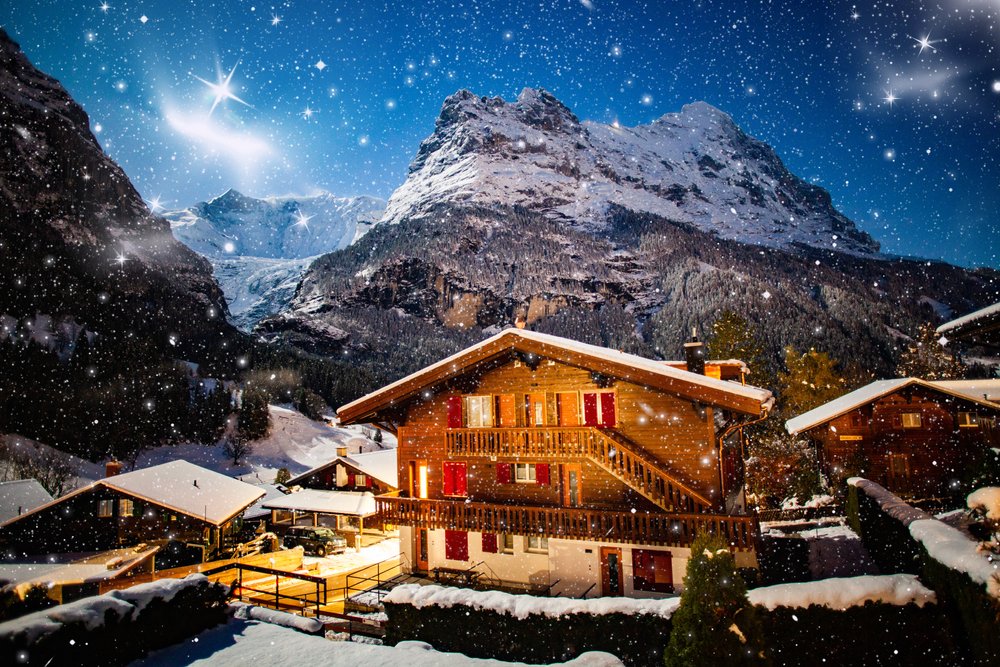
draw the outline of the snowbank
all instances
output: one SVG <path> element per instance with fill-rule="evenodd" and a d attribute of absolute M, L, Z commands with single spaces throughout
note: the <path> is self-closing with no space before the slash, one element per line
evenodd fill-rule
<path fill-rule="evenodd" d="M 251 621 L 235 620 L 227 624 L 207 631 L 188 641 L 157 652 L 135 663 L 132 667 L 191 665 L 204 666 L 261 664 L 270 667 L 302 667 L 306 665 L 324 665 L 330 667 L 397 667 L 402 664 L 411 667 L 510 667 L 523 664 L 495 660 L 470 658 L 462 654 L 438 652 L 424 642 L 403 641 L 393 647 L 331 641 L 321 637 L 309 636 L 281 626 Z M 556 663 L 568 667 L 623 667 L 623 662 L 608 653 L 590 652 L 564 663 Z"/>
<path fill-rule="evenodd" d="M 974 582 L 985 585 L 989 594 L 1000 599 L 1000 562 L 991 559 L 983 552 L 979 550 L 979 544 L 955 528 L 935 519 L 915 521 L 909 525 L 910 534 L 922 544 L 932 558 L 952 569 L 967 574 Z"/>
<path fill-rule="evenodd" d="M 239 619 L 259 621 L 276 625 L 312 635 L 322 634 L 324 624 L 315 618 L 299 616 L 289 613 L 239 602 L 235 602 L 230 604 L 235 610 L 234 616 Z"/>
<path fill-rule="evenodd" d="M 589 599 L 553 598 L 511 594 L 497 591 L 482 591 L 433 585 L 406 584 L 394 588 L 383 600 L 388 603 L 407 604 L 420 608 L 429 606 L 450 607 L 458 605 L 504 613 L 519 619 L 524 619 L 531 615 L 540 615 L 556 618 L 571 614 L 600 615 L 618 613 L 633 615 L 638 614 L 655 614 L 668 619 L 680 603 L 679 597 L 657 600 L 621 598 L 595 598 Z"/>
<path fill-rule="evenodd" d="M 908 526 L 915 521 L 922 520 L 933 520 L 933 516 L 922 510 L 912 507 L 877 483 L 858 477 L 852 477 L 847 480 L 848 484 L 857 488 L 878 504 L 884 513 L 901 522 L 904 526 Z"/>
<path fill-rule="evenodd" d="M 987 518 L 994 520 L 1000 520 L 1000 487 L 986 487 L 975 490 L 967 496 L 967 506 L 971 509 L 981 509 L 985 511 Z"/>
<path fill-rule="evenodd" d="M 914 574 L 896 574 L 894 575 L 866 576 L 843 578 L 835 578 L 809 582 L 784 584 L 750 590 L 748 595 L 752 604 L 763 606 L 770 610 L 780 607 L 805 607 L 816 605 L 838 610 L 842 610 L 855 606 L 860 606 L 870 601 L 901 606 L 912 603 L 922 606 L 936 601 L 935 593 L 923 585 Z"/>

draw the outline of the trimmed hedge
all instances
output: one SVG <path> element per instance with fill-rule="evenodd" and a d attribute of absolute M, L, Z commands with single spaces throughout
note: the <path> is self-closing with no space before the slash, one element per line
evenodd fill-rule
<path fill-rule="evenodd" d="M 441 651 L 457 651 L 473 657 L 504 659 L 536 664 L 567 661 L 590 649 L 614 654 L 630 667 L 661 665 L 671 629 L 671 620 L 652 614 L 569 615 L 557 618 L 534 614 L 522 620 L 506 614 L 459 605 L 444 607 L 431 605 L 420 608 L 407 604 L 385 603 L 388 618 L 386 644 L 392 645 L 405 640 L 425 641 Z M 870 602 L 841 611 L 813 605 L 807 608 L 780 607 L 771 611 L 761 605 L 754 608 L 762 627 L 767 654 L 775 665 L 797 666 L 822 663 L 847 665 L 884 664 L 960 665 L 959 653 L 950 637 L 950 624 L 937 604 L 897 606 Z"/>
<path fill-rule="evenodd" d="M 57 607 L 17 619 L 0 625 L 0 665 L 46 665 L 105 666 L 124 665 L 150 651 L 184 641 L 206 629 L 225 622 L 228 617 L 228 589 L 223 585 L 210 582 L 201 575 L 193 575 L 186 580 L 176 581 L 177 587 L 168 598 L 156 597 L 138 602 L 130 598 L 128 589 L 78 601 L 69 606 Z M 95 610 L 104 609 L 103 620 L 94 621 Z"/>
<path fill-rule="evenodd" d="M 881 489 L 869 482 L 864 490 L 854 486 L 849 487 L 848 506 L 855 509 L 849 520 L 882 571 L 902 571 L 918 574 L 925 584 L 936 592 L 941 613 L 952 621 L 958 646 L 964 657 L 964 662 L 979 665 L 1000 665 L 1000 601 L 990 596 L 983 585 L 975 582 L 965 573 L 950 568 L 931 557 L 923 545 L 910 534 L 908 526 L 913 519 L 920 518 L 918 510 L 900 512 L 898 503 L 884 509 L 868 492 L 878 494 Z"/>

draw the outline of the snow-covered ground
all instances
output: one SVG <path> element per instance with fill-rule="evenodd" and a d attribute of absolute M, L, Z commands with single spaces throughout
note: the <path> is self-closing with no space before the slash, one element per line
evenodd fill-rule
<path fill-rule="evenodd" d="M 332 555 L 321 558 L 307 556 L 303 558 L 303 565 L 308 566 L 316 562 L 319 567 L 318 576 L 328 577 L 339 573 L 353 571 L 366 566 L 375 564 L 400 555 L 399 540 L 394 538 L 357 550 L 350 548 L 343 554 Z"/>
<path fill-rule="evenodd" d="M 77 481 L 77 486 L 82 486 L 103 477 L 105 472 L 103 464 L 90 462 L 86 460 L 63 452 L 43 443 L 15 434 L 4 435 L 0 433 L 0 438 L 12 452 L 25 455 L 32 460 L 38 460 L 48 456 L 56 457 L 66 462 L 74 470 Z M 4 468 L 4 464 L 0 463 L 0 479 L 9 480 L 8 471 Z"/>
<path fill-rule="evenodd" d="M 402 664 L 411 667 L 500 667 L 524 664 L 471 658 L 461 654 L 439 652 L 423 642 L 403 642 L 393 647 L 333 641 L 270 623 L 248 620 L 235 619 L 230 622 L 202 633 L 186 642 L 155 652 L 146 658 L 133 663 L 133 667 L 143 667 L 187 665 L 238 666 L 257 664 L 273 667 L 304 667 L 310 665 L 324 665 L 328 667 L 397 667 Z M 591 652 L 561 664 L 570 667 L 621 667 L 623 663 L 610 654 Z"/>
<path fill-rule="evenodd" d="M 366 437 L 360 427 L 332 427 L 325 423 L 312 421 L 297 411 L 271 404 L 271 433 L 267 438 L 254 442 L 250 453 L 241 465 L 235 467 L 220 445 L 208 445 L 194 444 L 158 447 L 143 452 L 136 461 L 136 468 L 142 468 L 172 460 L 183 459 L 214 471 L 237 477 L 249 483 L 272 483 L 279 468 L 286 467 L 293 476 L 336 458 L 338 447 L 347 447 L 350 454 L 395 447 L 395 440 L 386 434 L 382 445 Z"/>

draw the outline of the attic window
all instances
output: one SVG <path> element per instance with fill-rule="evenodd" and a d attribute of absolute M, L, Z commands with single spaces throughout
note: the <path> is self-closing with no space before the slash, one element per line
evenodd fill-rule
<path fill-rule="evenodd" d="M 100 500 L 98 504 L 98 518 L 108 518 L 113 516 L 114 508 L 114 500 L 110 499 L 105 500 Z"/>
<path fill-rule="evenodd" d="M 958 426 L 964 428 L 979 428 L 979 417 L 976 412 L 960 411 L 958 414 Z"/>
<path fill-rule="evenodd" d="M 921 413 L 902 413 L 901 417 L 902 427 L 905 428 L 920 428 L 922 425 Z"/>

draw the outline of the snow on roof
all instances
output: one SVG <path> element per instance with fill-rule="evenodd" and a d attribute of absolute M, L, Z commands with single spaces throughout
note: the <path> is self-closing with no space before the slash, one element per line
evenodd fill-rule
<path fill-rule="evenodd" d="M 159 551 L 159 546 L 153 546 L 138 552 L 133 548 L 121 549 L 92 553 L 81 559 L 77 553 L 72 555 L 73 560 L 61 555 L 48 555 L 43 562 L 17 562 L 0 564 L 0 581 L 6 581 L 16 584 L 19 588 L 37 584 L 53 584 L 60 585 L 98 582 L 112 579 L 126 572 Z M 114 563 L 109 569 L 108 563 Z"/>
<path fill-rule="evenodd" d="M 1000 316 L 1000 303 L 996 303 L 943 324 L 936 329 L 936 332 L 940 334 L 947 334 L 979 320 L 994 316 Z"/>
<path fill-rule="evenodd" d="M 1000 403 L 1000 379 L 978 379 L 974 380 L 963 380 L 935 381 L 933 384 L 978 400 L 986 400 Z"/>
<path fill-rule="evenodd" d="M 1000 408 L 1000 406 L 964 391 L 957 390 L 949 386 L 949 381 L 930 382 L 917 378 L 898 378 L 876 381 L 786 421 L 786 430 L 792 435 L 796 435 L 840 416 L 856 408 L 910 385 L 916 385 L 995 408 Z"/>
<path fill-rule="evenodd" d="M 270 516 L 270 510 L 264 508 L 263 504 L 268 501 L 284 497 L 287 494 L 284 486 L 273 484 L 262 484 L 257 486 L 264 491 L 265 495 L 256 502 L 244 512 L 243 516 L 244 520 L 250 520 L 263 518 Z"/>
<path fill-rule="evenodd" d="M 135 667 L 150 667 L 161 665 L 251 665 L 325 665 L 329 667 L 385 667 L 403 665 L 410 667 L 516 667 L 524 664 L 491 659 L 472 658 L 458 653 L 440 652 L 424 642 L 402 641 L 393 646 L 372 645 L 346 641 L 331 641 L 321 636 L 309 635 L 282 625 L 238 618 L 199 634 L 196 641 L 184 641 L 162 649 L 134 663 Z M 617 658 L 605 652 L 587 652 L 564 663 L 555 663 L 550 667 L 622 667 L 623 663 Z"/>
<path fill-rule="evenodd" d="M 372 399 L 379 395 L 417 380 L 423 375 L 451 366 L 468 354 L 506 338 L 510 339 L 511 347 L 515 347 L 519 339 L 526 340 L 614 363 L 632 367 L 660 376 L 733 394 L 759 402 L 763 409 L 769 409 L 773 403 L 773 395 L 767 390 L 734 382 L 721 380 L 675 368 L 661 361 L 653 360 L 624 352 L 525 329 L 508 328 L 495 335 L 368 394 L 339 408 L 338 415 Z"/>
<path fill-rule="evenodd" d="M 345 457 L 338 456 L 332 460 L 315 467 L 288 480 L 288 486 L 299 484 L 321 471 L 342 462 L 377 480 L 394 488 L 398 488 L 398 475 L 397 454 L 395 448 L 354 454 Z"/>
<path fill-rule="evenodd" d="M 369 492 L 354 492 L 305 489 L 304 490 L 265 502 L 261 506 L 267 509 L 294 510 L 310 512 L 359 516 L 369 516 L 377 512 L 374 495 Z"/>
<path fill-rule="evenodd" d="M 4 482 L 0 482 L 0 524 L 19 515 L 32 510 L 51 501 L 52 497 L 36 479 L 26 479 Z"/>
<path fill-rule="evenodd" d="M 101 480 L 98 483 L 125 493 L 143 498 L 193 517 L 200 518 L 217 525 L 224 523 L 265 495 L 265 490 L 182 460 L 177 460 L 155 466 L 122 474 Z"/>

